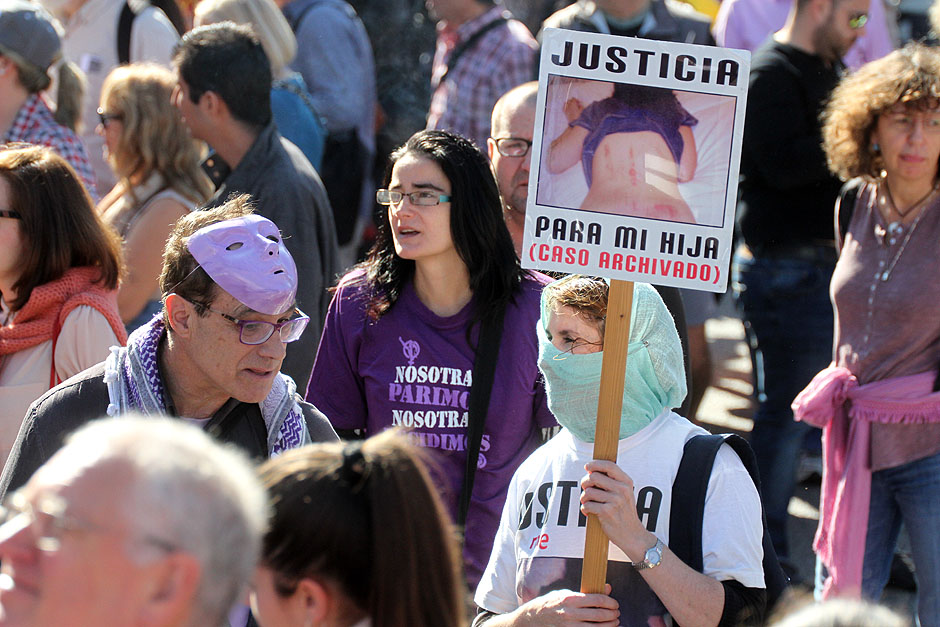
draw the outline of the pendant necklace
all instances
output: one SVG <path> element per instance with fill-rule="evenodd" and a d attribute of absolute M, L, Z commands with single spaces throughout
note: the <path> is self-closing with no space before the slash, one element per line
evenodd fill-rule
<path fill-rule="evenodd" d="M 886 282 L 899 260 L 926 211 L 923 207 L 930 201 L 940 186 L 939 182 L 924 197 L 903 213 L 897 209 L 891 196 L 890 189 L 885 182 L 887 199 L 894 211 L 903 218 L 916 210 L 920 210 L 908 229 L 900 247 L 888 266 L 880 275 L 876 275 L 882 282 Z M 886 232 L 879 224 L 875 228 L 875 235 L 881 245 L 894 245 L 897 241 L 897 237 L 905 231 L 905 227 L 897 220 L 889 224 Z"/>

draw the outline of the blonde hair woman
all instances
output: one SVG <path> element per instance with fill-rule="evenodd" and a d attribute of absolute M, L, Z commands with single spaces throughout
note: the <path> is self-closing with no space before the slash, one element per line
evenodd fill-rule
<path fill-rule="evenodd" d="M 127 279 L 121 284 L 118 301 L 121 317 L 130 331 L 147 322 L 160 308 L 160 294 L 157 282 L 162 260 L 162 250 L 172 226 L 177 220 L 207 199 L 211 193 L 210 182 L 200 168 L 200 146 L 191 137 L 171 102 L 171 95 L 176 82 L 174 75 L 162 66 L 147 64 L 135 64 L 116 68 L 104 81 L 100 103 L 98 132 L 104 136 L 107 160 L 120 181 L 97 206 L 104 220 L 123 236 L 128 273 Z"/>
<path fill-rule="evenodd" d="M 326 137 L 326 131 L 301 75 L 288 69 L 288 65 L 295 57 L 297 50 L 296 38 L 289 24 L 273 0 L 203 0 L 196 6 L 194 22 L 198 26 L 227 21 L 250 26 L 260 41 L 271 65 L 273 81 L 271 96 L 271 106 L 274 120 L 281 135 L 299 147 L 315 169 L 320 169 Z"/>

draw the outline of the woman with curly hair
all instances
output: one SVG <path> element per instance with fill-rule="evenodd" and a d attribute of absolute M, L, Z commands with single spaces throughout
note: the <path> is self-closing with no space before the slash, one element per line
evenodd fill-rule
<path fill-rule="evenodd" d="M 940 51 L 913 43 L 865 66 L 839 83 L 825 112 L 824 145 L 831 170 L 847 182 L 837 207 L 836 236 L 841 250 L 830 288 L 835 312 L 834 354 L 832 366 L 820 373 L 793 403 L 797 418 L 824 428 L 824 472 L 820 523 L 814 547 L 821 562 L 829 570 L 822 595 L 860 595 L 877 601 L 886 582 L 901 523 L 910 535 L 918 584 L 920 621 L 923 625 L 940 623 L 940 547 L 935 530 L 940 522 L 940 394 L 936 393 L 940 360 L 940 288 L 936 270 L 940 265 L 940 181 Z"/>
<path fill-rule="evenodd" d="M 115 296 L 122 268 L 119 238 L 97 217 L 88 194 L 74 168 L 49 148 L 31 147 L 0 149 L 0 460 L 6 460 L 28 406 L 52 386 L 106 359 L 110 347 L 125 342 L 126 336 L 117 311 Z"/>
<path fill-rule="evenodd" d="M 443 131 L 420 131 L 392 154 L 384 188 L 377 191 L 377 201 L 388 208 L 380 226 L 379 236 L 366 261 L 342 278 L 331 303 L 306 397 L 328 415 L 341 436 L 357 429 L 372 435 L 391 426 L 409 427 L 417 443 L 434 450 L 442 472 L 435 477 L 451 513 L 466 511 L 464 553 L 470 585 L 474 587 L 487 561 L 512 472 L 541 441 L 541 428 L 554 426 L 537 366 L 537 344 L 534 328 L 539 316 L 539 294 L 548 277 L 522 271 L 504 221 L 497 186 L 486 156 L 465 138 Z M 495 369 L 489 404 L 481 408 L 482 435 L 474 475 L 467 474 L 470 393 L 478 378 L 478 356 L 491 350 Z M 486 341 L 487 329 L 502 327 L 501 340 Z"/>
<path fill-rule="evenodd" d="M 98 132 L 104 137 L 106 157 L 119 181 L 97 206 L 101 215 L 123 238 L 128 275 L 121 285 L 118 296 L 120 312 L 129 333 L 146 322 L 162 309 L 157 281 L 161 268 L 164 245 L 175 221 L 205 201 L 211 193 L 210 181 L 200 168 L 200 144 L 193 140 L 172 103 L 170 98 L 177 80 L 169 70 L 154 64 L 136 64 L 119 67 L 111 72 L 104 82 L 100 103 Z"/>

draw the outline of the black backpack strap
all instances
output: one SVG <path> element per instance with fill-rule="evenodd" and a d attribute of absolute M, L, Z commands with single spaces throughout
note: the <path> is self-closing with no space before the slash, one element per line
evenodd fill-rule
<path fill-rule="evenodd" d="M 432 91 L 442 84 L 448 75 L 455 67 L 460 58 L 488 32 L 508 22 L 507 16 L 500 16 L 499 18 L 486 25 L 466 40 L 455 47 L 448 59 L 445 71 L 437 81 L 432 86 Z"/>
<path fill-rule="evenodd" d="M 149 5 L 160 10 L 169 21 L 176 31 L 181 38 L 187 30 L 182 12 L 175 0 L 150 0 Z"/>
<path fill-rule="evenodd" d="M 132 6 L 132 0 L 125 0 L 119 19 L 117 35 L 117 52 L 119 65 L 124 65 L 130 63 L 130 49 L 132 25 L 136 17 L 145 9 L 151 6 L 159 9 L 170 22 L 180 37 L 186 32 L 184 18 L 175 0 L 152 0 L 148 2 L 135 2 Z"/>
<path fill-rule="evenodd" d="M 789 578 L 781 567 L 768 530 L 762 503 L 761 518 L 763 529 L 762 545 L 763 549 L 763 558 L 762 563 L 767 593 L 767 615 L 769 615 L 776 603 L 789 587 Z M 755 454 L 745 439 L 736 435 L 730 434 L 725 436 L 725 441 L 737 454 L 753 481 L 760 496 L 761 490 L 758 467 Z"/>
<path fill-rule="evenodd" d="M 130 39 L 133 22 L 137 14 L 135 10 L 131 5 L 130 0 L 126 0 L 120 14 L 118 25 L 117 38 L 117 45 L 118 61 L 120 65 L 124 65 L 130 62 Z"/>
<path fill-rule="evenodd" d="M 472 373 L 472 383 L 468 401 L 468 422 L 466 467 L 458 506 L 457 523 L 462 529 L 466 522 L 477 466 L 485 421 L 487 416 L 503 327 L 505 306 L 497 314 L 483 319 L 474 358 Z"/>
<path fill-rule="evenodd" d="M 760 495 L 760 483 L 756 458 L 747 441 L 734 434 L 720 435 L 703 435 L 695 436 L 686 442 L 680 466 L 673 484 L 670 520 L 669 548 L 689 566 L 699 572 L 703 571 L 702 529 L 704 520 L 704 508 L 707 488 L 715 458 L 722 444 L 728 444 L 738 455 Z M 789 580 L 780 565 L 769 534 L 762 505 L 761 517 L 763 532 L 762 542 L 763 554 L 762 566 L 767 594 L 767 614 L 769 615 L 774 605 L 784 593 L 789 585 Z"/>
<path fill-rule="evenodd" d="M 723 437 L 716 435 L 699 435 L 692 438 L 686 442 L 678 471 L 673 483 L 669 535 L 669 548 L 685 563 L 698 572 L 703 571 L 702 532 L 706 492 L 713 464 L 719 448 L 725 442 Z"/>
<path fill-rule="evenodd" d="M 864 182 L 862 178 L 856 178 L 845 183 L 842 188 L 837 202 L 835 208 L 837 231 L 837 236 L 836 240 L 837 250 L 841 251 L 850 222 L 852 217 L 859 192 Z"/>

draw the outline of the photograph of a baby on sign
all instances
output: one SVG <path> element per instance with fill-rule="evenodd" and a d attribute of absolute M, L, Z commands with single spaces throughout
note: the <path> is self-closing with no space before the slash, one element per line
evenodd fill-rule
<path fill-rule="evenodd" d="M 541 205 L 699 225 L 722 227 L 725 206 L 735 102 L 734 97 L 683 91 L 645 85 L 549 75 L 548 82 L 537 202 Z"/>

